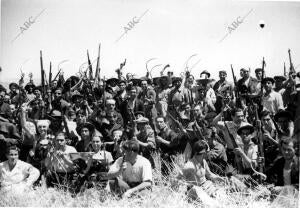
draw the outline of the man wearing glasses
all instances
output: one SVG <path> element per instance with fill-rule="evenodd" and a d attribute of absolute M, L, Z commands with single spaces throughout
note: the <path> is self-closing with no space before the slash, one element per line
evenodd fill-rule
<path fill-rule="evenodd" d="M 103 173 L 99 175 L 102 179 L 106 179 L 110 180 L 109 183 L 109 190 L 114 193 L 126 198 L 132 196 L 132 195 L 148 188 L 151 188 L 153 180 L 152 177 L 152 171 L 150 161 L 144 157 L 138 154 L 140 146 L 137 140 L 129 140 L 124 143 L 123 149 L 124 147 L 124 156 L 117 159 L 114 163 L 110 168 L 108 173 Z"/>

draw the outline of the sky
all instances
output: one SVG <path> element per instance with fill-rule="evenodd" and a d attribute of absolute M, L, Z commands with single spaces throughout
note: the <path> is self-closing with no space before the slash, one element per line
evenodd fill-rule
<path fill-rule="evenodd" d="M 0 65 L 2 69 L 0 73 L 0 83 L 7 83 L 20 80 L 21 70 L 25 73 L 25 82 L 28 82 L 28 75 L 31 71 L 36 84 L 40 84 L 40 50 L 42 50 L 44 68 L 48 76 L 50 60 L 53 74 L 58 73 L 58 64 L 64 62 L 60 65 L 66 77 L 76 74 L 80 66 L 87 61 L 87 49 L 92 61 L 97 58 L 98 45 L 101 43 L 100 59 L 101 77 L 109 78 L 117 75 L 115 71 L 123 60 L 127 60 L 123 74 L 131 73 L 139 77 L 146 75 L 146 61 L 152 58 L 156 58 L 148 63 L 149 68 L 161 64 L 152 70 L 152 77 L 158 76 L 164 65 L 170 64 L 169 70 L 173 71 L 176 76 L 185 69 L 186 61 L 191 57 L 187 65 L 193 67 L 191 72 L 197 79 L 203 70 L 209 70 L 213 77 L 218 78 L 218 70 L 227 70 L 229 79 L 231 79 L 230 64 L 232 64 L 237 77 L 239 77 L 239 69 L 243 67 L 250 68 L 253 76 L 255 68 L 261 67 L 263 56 L 267 64 L 265 69 L 267 76 L 282 75 L 284 62 L 289 68 L 288 51 L 290 47 L 295 68 L 300 64 L 300 20 L 300 2 L 262 1 L 190 0 L 52 0 L 1 0 L 1 38 Z M 263 29 L 259 26 L 260 21 L 264 21 L 265 25 Z M 96 61 L 93 66 L 95 71 Z"/>

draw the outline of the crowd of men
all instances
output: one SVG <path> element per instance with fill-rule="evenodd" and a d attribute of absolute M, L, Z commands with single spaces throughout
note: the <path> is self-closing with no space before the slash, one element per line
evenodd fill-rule
<path fill-rule="evenodd" d="M 181 77 L 175 77 L 171 71 L 158 77 L 147 76 L 139 78 L 130 75 L 123 77 L 120 69 L 116 78 L 104 79 L 94 79 L 85 73 L 65 79 L 62 74 L 47 84 L 36 86 L 31 79 L 26 85 L 22 76 L 19 83 L 11 83 L 8 90 L 0 85 L 0 163 L 12 157 L 11 152 L 12 146 L 18 150 L 19 159 L 30 164 L 41 172 L 36 184 L 45 179 L 48 188 L 66 182 L 72 184 L 74 192 L 80 192 L 84 188 L 96 186 L 102 188 L 106 187 L 109 180 L 110 189 L 128 196 L 153 185 L 152 168 L 160 168 L 163 175 L 168 176 L 172 170 L 172 162 L 178 154 L 184 154 L 187 162 L 195 153 L 194 145 L 200 141 L 205 142 L 207 153 L 205 158 L 210 169 L 215 175 L 226 176 L 237 174 L 248 175 L 260 182 L 274 184 L 278 186 L 291 185 L 298 187 L 299 183 L 300 97 L 300 74 L 292 70 L 285 76 L 268 77 L 263 67 L 255 69 L 255 77 L 251 77 L 249 68 L 240 68 L 240 79 L 233 82 L 227 81 L 229 74 L 227 70 L 219 70 L 219 80 L 213 80 L 207 70 L 202 71 L 198 80 L 188 71 L 181 73 Z M 157 167 L 152 153 L 158 153 L 163 162 L 161 167 Z M 0 182 L 3 187 L 4 173 L 0 170 Z"/>

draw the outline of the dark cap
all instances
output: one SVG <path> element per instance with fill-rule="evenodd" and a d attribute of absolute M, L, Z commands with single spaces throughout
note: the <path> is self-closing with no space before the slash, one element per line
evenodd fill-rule
<path fill-rule="evenodd" d="M 95 129 L 94 125 L 88 122 L 84 122 L 86 123 L 83 123 L 76 127 L 76 131 L 78 134 L 79 135 L 81 134 L 81 130 L 84 128 L 86 128 L 91 132 L 89 133 L 93 134 Z"/>
<path fill-rule="evenodd" d="M 206 70 L 205 70 L 201 72 L 200 75 L 201 76 L 203 74 L 207 74 L 208 78 L 210 77 L 210 73 Z"/>
<path fill-rule="evenodd" d="M 264 84 L 269 81 L 272 82 L 273 85 L 275 82 L 275 80 L 271 77 L 267 77 L 262 79 L 262 84 Z"/>
<path fill-rule="evenodd" d="M 15 83 L 10 83 L 9 86 L 9 88 L 13 87 L 18 88 L 20 87 Z"/>
<path fill-rule="evenodd" d="M 262 72 L 262 68 L 256 68 L 255 71 L 255 73 Z"/>
<path fill-rule="evenodd" d="M 244 123 L 244 125 L 243 123 L 239 129 L 238 129 L 237 133 L 240 135 L 242 131 L 246 129 L 250 130 L 251 135 L 254 131 L 254 127 L 250 124 L 248 123 Z"/>
<path fill-rule="evenodd" d="M 289 118 L 287 119 L 292 120 L 292 116 L 293 117 L 291 113 L 288 111 L 284 110 L 280 110 L 275 114 L 274 119 L 276 122 L 277 122 L 279 118 Z"/>
<path fill-rule="evenodd" d="M 174 84 L 174 82 L 178 81 L 182 82 L 182 78 L 180 77 L 172 77 L 172 84 Z"/>
<path fill-rule="evenodd" d="M 274 80 L 277 81 L 281 81 L 282 82 L 286 80 L 287 78 L 283 76 L 274 76 Z"/>

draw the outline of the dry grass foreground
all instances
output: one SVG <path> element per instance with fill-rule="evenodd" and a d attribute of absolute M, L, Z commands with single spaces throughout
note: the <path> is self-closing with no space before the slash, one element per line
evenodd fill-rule
<path fill-rule="evenodd" d="M 186 183 L 179 183 L 169 179 L 177 174 L 176 167 L 169 178 L 167 179 L 163 177 L 158 169 L 155 169 L 153 174 L 155 182 L 152 191 L 145 192 L 141 195 L 137 195 L 129 199 L 118 199 L 108 194 L 104 190 L 89 189 L 73 198 L 70 193 L 62 190 L 63 189 L 47 189 L 44 187 L 38 187 L 34 190 L 19 194 L 13 193 L 4 193 L 0 190 L 0 207 L 123 207 L 121 208 L 128 207 L 132 208 L 137 207 L 176 207 L 180 208 L 184 207 L 188 208 L 203 207 L 209 207 L 197 201 L 188 202 L 189 201 L 185 193 L 186 189 Z M 241 208 L 253 207 L 258 208 L 271 208 L 286 207 L 291 208 L 298 207 L 299 195 L 287 188 L 281 195 L 277 196 L 275 200 L 270 200 L 272 195 L 268 195 L 267 187 L 261 186 L 254 190 L 247 190 L 247 192 L 236 192 L 228 191 L 230 188 L 223 185 L 215 198 L 216 202 L 212 207 Z M 183 164 L 182 156 L 176 158 L 175 164 L 179 167 Z M 160 167 L 160 160 L 156 157 L 156 163 L 157 167 Z"/>

